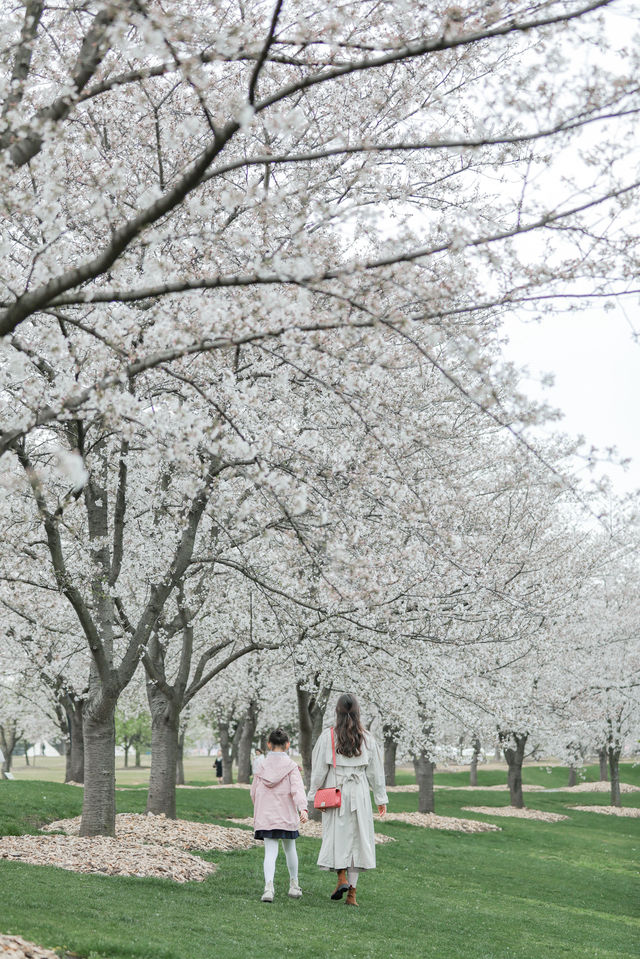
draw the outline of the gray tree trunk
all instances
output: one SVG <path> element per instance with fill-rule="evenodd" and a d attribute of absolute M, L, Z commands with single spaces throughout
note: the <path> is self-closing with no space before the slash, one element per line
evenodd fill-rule
<path fill-rule="evenodd" d="M 608 756 L 610 776 L 610 806 L 621 807 L 621 795 L 619 773 L 619 762 L 621 751 L 620 747 L 609 746 L 608 751 Z"/>
<path fill-rule="evenodd" d="M 320 693 L 304 689 L 299 682 L 296 686 L 298 713 L 299 746 L 303 767 L 303 778 L 306 788 L 309 788 L 311 778 L 312 760 L 313 749 L 322 731 L 324 712 L 330 691 L 328 687 L 323 688 Z M 322 815 L 320 810 L 316 810 L 312 807 L 309 811 L 310 819 L 320 821 Z"/>
<path fill-rule="evenodd" d="M 176 785 L 184 785 L 185 781 L 184 770 L 184 743 L 186 730 L 182 729 L 179 734 L 178 741 L 177 763 L 176 768 Z"/>
<path fill-rule="evenodd" d="M 171 819 L 176 819 L 176 777 L 178 754 L 179 726 L 179 711 L 163 692 L 154 683 L 147 683 L 147 692 L 152 721 L 151 767 L 146 812 L 158 815 L 162 814 Z"/>
<path fill-rule="evenodd" d="M 83 727 L 83 700 L 78 700 L 75 704 L 65 710 L 68 730 L 66 752 L 65 782 L 71 782 L 84 783 L 84 750 Z"/>
<path fill-rule="evenodd" d="M 419 812 L 424 813 L 433 813 L 435 808 L 434 791 L 434 775 L 435 763 L 430 760 L 426 752 L 422 751 L 419 755 L 413 757 L 413 761 L 416 778 L 419 787 L 418 800 Z"/>
<path fill-rule="evenodd" d="M 126 745 L 122 748 L 124 748 L 124 767 L 128 769 L 128 757 L 129 749 L 132 748 L 128 745 Z"/>
<path fill-rule="evenodd" d="M 85 783 L 80 836 L 115 836 L 115 716 L 116 698 L 108 700 L 104 700 L 93 710 L 90 702 L 85 705 L 83 727 L 85 778 Z"/>
<path fill-rule="evenodd" d="M 238 744 L 238 783 L 249 783 L 251 775 L 251 749 L 256 728 L 257 712 L 257 704 L 252 701 L 248 708 L 242 724 L 242 730 Z"/>
<path fill-rule="evenodd" d="M 13 753 L 20 737 L 17 731 L 17 722 L 14 721 L 11 725 L 0 726 L 0 747 L 4 757 L 0 774 L 3 778 L 5 773 L 11 771 Z"/>
<path fill-rule="evenodd" d="M 568 787 L 571 788 L 577 785 L 577 770 L 574 764 L 570 764 L 568 768 Z"/>
<path fill-rule="evenodd" d="M 524 802 L 522 784 L 522 768 L 525 746 L 528 738 L 528 734 L 521 735 L 505 733 L 500 735 L 504 743 L 515 742 L 515 748 L 509 745 L 504 745 L 504 753 L 508 766 L 508 784 L 510 796 L 510 805 L 516 808 L 524 808 Z"/>
<path fill-rule="evenodd" d="M 474 739 L 472 744 L 473 752 L 470 765 L 470 786 L 477 787 L 478 783 L 478 760 L 481 749 L 481 744 L 478 738 Z"/>
<path fill-rule="evenodd" d="M 229 724 L 225 722 L 218 722 L 218 732 L 222 756 L 223 784 L 233 784 L 232 756 L 231 739 L 229 728 Z"/>
<path fill-rule="evenodd" d="M 312 695 L 309 691 L 302 688 L 300 683 L 296 683 L 296 692 L 298 715 L 298 746 L 302 760 L 304 785 L 308 790 L 310 782 L 311 774 L 313 745 L 312 740 L 312 721 L 310 711 L 310 706 Z"/>
<path fill-rule="evenodd" d="M 603 748 L 598 751 L 599 765 L 599 780 L 605 782 L 609 780 L 608 771 L 608 762 L 607 749 Z"/>
<path fill-rule="evenodd" d="M 383 726 L 384 742 L 384 773 L 387 786 L 396 786 L 396 765 L 397 743 L 395 736 L 395 730 L 389 725 Z"/>
<path fill-rule="evenodd" d="M 134 749 L 135 753 L 135 767 L 140 769 L 141 765 L 141 750 L 139 745 L 135 745 Z"/>

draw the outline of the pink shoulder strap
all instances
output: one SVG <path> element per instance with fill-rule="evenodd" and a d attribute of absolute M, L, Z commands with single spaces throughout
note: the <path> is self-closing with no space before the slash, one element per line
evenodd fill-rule
<path fill-rule="evenodd" d="M 336 764 L 336 752 L 335 748 L 334 729 L 335 728 L 331 727 L 331 738 L 332 746 L 333 766 L 335 770 Z"/>

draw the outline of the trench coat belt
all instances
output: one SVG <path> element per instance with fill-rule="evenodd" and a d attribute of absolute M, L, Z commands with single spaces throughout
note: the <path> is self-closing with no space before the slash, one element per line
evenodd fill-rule
<path fill-rule="evenodd" d="M 345 811 L 347 796 L 350 802 L 350 812 L 357 812 L 357 786 L 361 780 L 363 773 L 355 770 L 344 775 L 338 784 L 340 786 L 342 794 L 342 801 L 339 810 L 339 815 L 343 816 Z M 345 786 L 349 786 L 345 795 Z"/>

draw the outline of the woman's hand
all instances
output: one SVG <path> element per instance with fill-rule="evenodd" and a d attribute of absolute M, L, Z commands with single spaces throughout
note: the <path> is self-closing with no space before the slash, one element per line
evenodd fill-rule
<path fill-rule="evenodd" d="M 378 812 L 381 818 L 382 818 L 386 815 L 387 809 L 386 805 L 382 804 L 384 805 L 379 805 L 377 806 Z"/>
<path fill-rule="evenodd" d="M 302 810 L 300 813 L 300 820 L 302 824 L 303 824 L 307 823 L 309 819 L 308 812 L 307 810 Z"/>

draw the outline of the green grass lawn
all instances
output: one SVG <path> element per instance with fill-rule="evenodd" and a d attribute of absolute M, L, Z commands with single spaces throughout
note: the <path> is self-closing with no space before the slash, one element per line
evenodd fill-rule
<path fill-rule="evenodd" d="M 640 886 L 637 866 L 640 849 L 640 821 L 570 811 L 570 822 L 550 824 L 495 818 L 501 833 L 470 835 L 432 831 L 390 822 L 382 828 L 399 841 L 378 848 L 378 870 L 360 877 L 358 911 L 328 900 L 334 877 L 316 869 L 318 840 L 298 840 L 303 900 L 289 901 L 284 856 L 280 855 L 276 877 L 276 900 L 270 905 L 258 901 L 262 890 L 262 850 L 207 854 L 220 868 L 206 882 L 178 885 L 166 880 L 81 875 L 53 868 L 0 861 L 0 931 L 19 934 L 36 943 L 86 956 L 125 959 L 228 959 L 253 955 L 269 959 L 283 956 L 460 959 L 626 959 L 640 956 Z M 46 781 L 0 782 L 0 833 L 34 832 L 42 822 L 80 813 L 82 790 Z M 180 790 L 177 809 L 181 818 L 224 823 L 226 815 L 250 815 L 250 798 L 244 790 Z M 437 791 L 437 813 L 473 817 L 460 809 L 467 804 L 506 804 L 506 793 Z M 528 806 L 564 812 L 568 802 L 596 803 L 607 797 L 561 793 L 527 795 Z M 529 767 L 524 780 L 554 787 L 565 785 L 566 771 Z M 118 811 L 144 811 L 145 790 L 118 791 Z M 416 794 L 393 794 L 393 810 L 416 810 Z M 441 784 L 467 784 L 468 773 L 438 773 Z M 625 782 L 639 782 L 639 770 L 627 764 L 621 776 Z M 623 795 L 623 805 L 640 805 L 640 794 Z M 481 784 L 496 782 L 492 770 L 481 770 Z"/>

